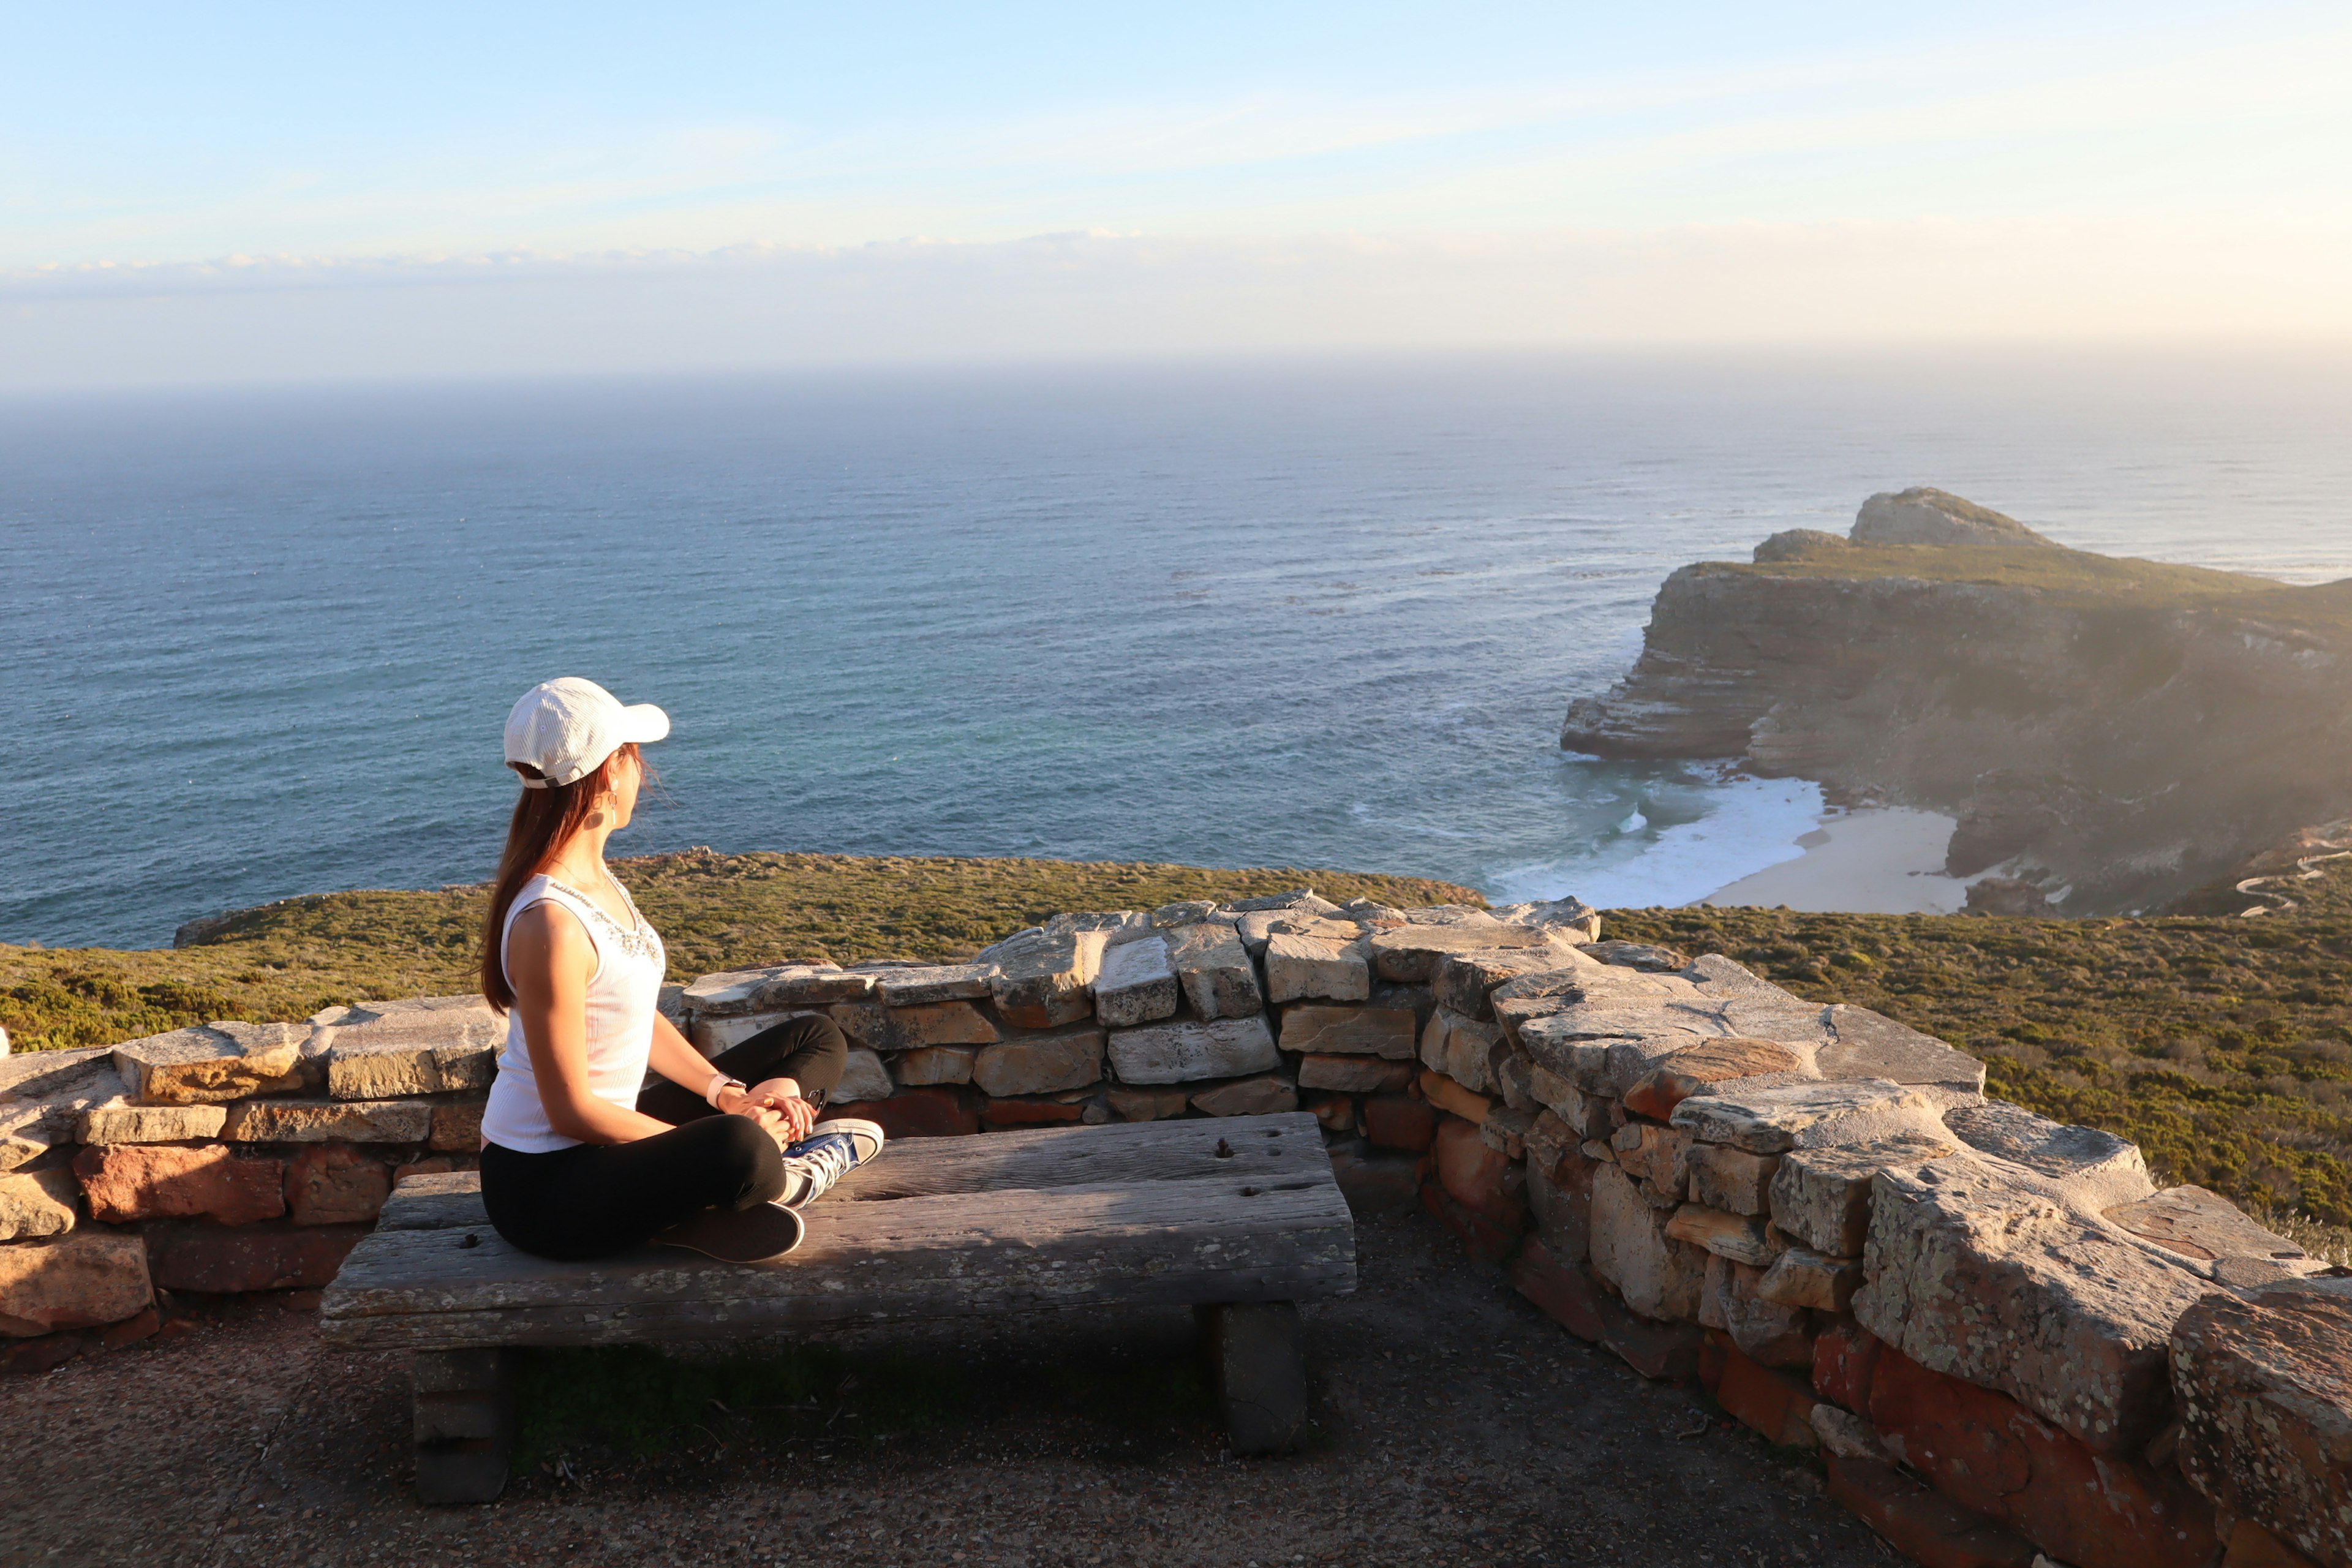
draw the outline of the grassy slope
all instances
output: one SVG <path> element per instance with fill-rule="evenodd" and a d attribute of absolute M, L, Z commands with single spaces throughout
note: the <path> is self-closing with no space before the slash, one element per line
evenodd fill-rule
<path fill-rule="evenodd" d="M 1612 912 L 1608 934 L 1727 953 L 1804 996 L 1869 1005 L 1980 1057 L 1994 1091 L 2055 1119 L 2108 1129 L 2138 1142 L 2162 1178 L 2210 1186 L 2255 1211 L 2299 1212 L 2336 1226 L 2352 1225 L 2352 870 L 2341 867 L 2295 890 L 2302 906 L 2286 915 L 2063 921 L 1804 914 L 1784 910 L 1694 909 Z"/>
<path fill-rule="evenodd" d="M 1337 901 L 1361 895 L 1402 905 L 1481 900 L 1471 889 L 1425 879 L 1278 868 L 1228 870 L 1147 864 L 760 854 L 657 856 L 617 862 L 616 869 L 667 945 L 672 979 L 791 960 L 944 959 L 966 955 L 996 938 L 1063 910 L 1149 909 L 1182 899 L 1250 897 L 1308 885 Z M 470 991 L 485 891 L 474 889 L 428 892 L 362 891 L 311 896 L 246 912 L 184 951 L 47 950 L 0 945 L 0 1019 L 17 1051 L 106 1044 L 215 1018 L 299 1019 L 338 1002 Z"/>

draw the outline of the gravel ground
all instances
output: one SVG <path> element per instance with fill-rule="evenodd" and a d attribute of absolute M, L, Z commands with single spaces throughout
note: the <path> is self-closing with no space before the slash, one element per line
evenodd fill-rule
<path fill-rule="evenodd" d="M 931 1366 L 963 1390 L 951 1420 L 858 1438 L 857 1384 L 836 1390 L 831 1426 L 805 1420 L 794 1436 L 718 1414 L 684 1446 L 642 1459 L 588 1433 L 565 1437 L 489 1507 L 424 1509 L 408 1499 L 404 1357 L 327 1351 L 306 1311 L 236 1302 L 186 1332 L 0 1381 L 0 1418 L 14 1436 L 0 1479 L 0 1563 L 410 1564 L 541 1563 L 801 1563 L 828 1546 L 856 1563 L 1178 1564 L 1375 1563 L 1669 1565 L 1894 1564 L 1901 1561 L 1822 1495 L 1818 1479 L 1677 1388 L 1651 1384 L 1545 1319 L 1418 1212 L 1359 1225 L 1362 1287 L 1354 1297 L 1306 1308 L 1317 1404 L 1315 1441 L 1290 1458 L 1234 1461 L 1200 1400 L 1144 1393 L 1185 1384 L 1193 1363 L 1189 1313 L 1133 1311 L 1042 1316 L 833 1341 L 849 1359 L 887 1357 L 899 1379 Z"/>

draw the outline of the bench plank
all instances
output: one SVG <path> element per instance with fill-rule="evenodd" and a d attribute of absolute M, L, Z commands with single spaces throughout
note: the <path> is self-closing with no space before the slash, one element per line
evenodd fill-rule
<path fill-rule="evenodd" d="M 845 1320 L 904 1320 L 1039 1307 L 1289 1300 L 1347 1293 L 1355 1284 L 1352 1223 L 1310 1115 L 1286 1115 L 914 1141 L 894 1144 L 862 1190 L 812 1209 L 809 1238 L 791 1256 L 759 1265 L 725 1264 L 677 1248 L 653 1247 L 596 1263 L 557 1263 L 516 1251 L 486 1225 L 476 1184 L 452 1174 L 401 1190 L 376 1232 L 352 1251 L 321 1303 L 321 1335 L 337 1346 L 442 1350 L 490 1345 L 604 1343 L 722 1337 Z"/>

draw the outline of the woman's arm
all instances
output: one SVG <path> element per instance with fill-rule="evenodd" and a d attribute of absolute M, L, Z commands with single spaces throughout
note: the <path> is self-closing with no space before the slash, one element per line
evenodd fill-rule
<path fill-rule="evenodd" d="M 604 1100 L 590 1089 L 587 1060 L 585 1006 L 587 986 L 597 962 L 593 945 L 575 916 L 550 902 L 532 905 L 514 919 L 506 948 L 508 968 L 541 1100 L 551 1127 L 559 1134 L 585 1143 L 621 1144 L 670 1131 L 669 1123 Z M 658 1019 L 655 1040 L 657 1047 L 667 1021 Z"/>

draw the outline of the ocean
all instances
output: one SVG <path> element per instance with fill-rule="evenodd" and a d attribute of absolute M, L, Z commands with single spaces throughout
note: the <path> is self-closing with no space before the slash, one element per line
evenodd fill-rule
<path fill-rule="evenodd" d="M 160 946 L 185 919 L 310 891 L 476 881 L 491 868 L 514 788 L 499 747 L 507 708 L 536 680 L 575 673 L 671 711 L 674 737 L 653 751 L 667 787 L 615 847 L 1028 856 L 1347 868 L 1449 878 L 1504 900 L 1574 892 L 1601 906 L 1685 902 L 1792 855 L 1821 807 L 1810 784 L 1730 777 L 1716 766 L 1604 764 L 1557 750 L 1563 709 L 1632 661 L 1658 582 L 1690 560 L 1737 558 L 1782 527 L 1844 528 L 1871 491 L 1932 483 L 2014 514 L 2070 545 L 2319 581 L 2352 575 L 2352 360 L 2283 357 L 1763 353 L 806 371 L 761 378 L 329 386 L 74 396 L 0 403 L 0 942 Z"/>

